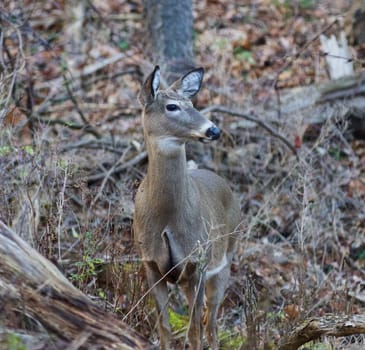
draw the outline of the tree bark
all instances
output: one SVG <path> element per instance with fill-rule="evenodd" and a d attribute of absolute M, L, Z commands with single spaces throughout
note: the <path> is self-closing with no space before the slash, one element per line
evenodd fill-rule
<path fill-rule="evenodd" d="M 186 0 L 176 1 L 170 0 L 143 0 L 144 4 L 146 20 L 146 36 L 148 40 L 146 44 L 146 49 L 147 55 L 151 56 L 155 65 L 160 65 L 167 83 L 169 84 L 176 80 L 179 76 L 190 70 L 194 66 L 193 53 L 193 31 L 192 0 Z"/>
<path fill-rule="evenodd" d="M 3 334 L 18 334 L 18 329 L 25 329 L 24 325 L 31 324 L 31 330 L 38 329 L 43 348 L 62 349 L 118 349 L 122 350 L 141 349 L 152 349 L 151 345 L 141 336 L 131 329 L 114 315 L 106 312 L 93 303 L 80 291 L 73 286 L 52 263 L 38 253 L 2 222 L 0 220 L 0 346 L 4 343 Z M 25 344 L 28 350 L 32 348 L 29 344 Z M 4 333 L 3 327 L 11 330 Z M 39 343 L 33 346 L 39 350 Z M 18 322 L 18 327 L 13 326 Z M 26 329 L 28 334 L 30 329 Z"/>
<path fill-rule="evenodd" d="M 355 45 L 357 44 L 361 45 L 365 43 L 365 0 L 354 0 L 344 19 L 344 24 L 346 31 L 347 36 L 350 38 L 350 43 Z"/>

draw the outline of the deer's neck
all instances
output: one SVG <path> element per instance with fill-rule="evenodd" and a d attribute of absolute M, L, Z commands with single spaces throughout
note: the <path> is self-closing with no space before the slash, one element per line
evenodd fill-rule
<path fill-rule="evenodd" d="M 146 181 L 146 193 L 152 202 L 154 207 L 166 211 L 178 211 L 184 207 L 189 198 L 189 179 L 187 171 L 185 145 L 169 140 L 147 140 L 147 148 L 149 160 Z"/>

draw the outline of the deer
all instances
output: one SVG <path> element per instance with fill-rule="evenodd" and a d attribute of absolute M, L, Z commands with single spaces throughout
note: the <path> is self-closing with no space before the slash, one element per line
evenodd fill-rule
<path fill-rule="evenodd" d="M 183 76 L 166 89 L 160 89 L 160 69 L 157 65 L 143 85 L 138 97 L 142 107 L 142 125 L 148 156 L 147 172 L 136 193 L 133 226 L 135 245 L 141 256 L 147 279 L 158 313 L 158 332 L 161 350 L 171 349 L 171 333 L 168 312 L 168 283 L 177 283 L 187 298 L 190 315 L 187 336 L 188 345 L 195 350 L 202 350 L 204 325 L 207 340 L 212 350 L 218 350 L 217 327 L 217 314 L 229 281 L 232 260 L 236 251 L 237 239 L 237 228 L 240 222 L 240 209 L 238 201 L 225 180 L 212 171 L 203 169 L 192 169 L 187 166 L 185 144 L 189 141 L 211 142 L 220 138 L 221 130 L 194 107 L 191 100 L 200 90 L 204 72 L 204 68 L 196 68 Z"/>

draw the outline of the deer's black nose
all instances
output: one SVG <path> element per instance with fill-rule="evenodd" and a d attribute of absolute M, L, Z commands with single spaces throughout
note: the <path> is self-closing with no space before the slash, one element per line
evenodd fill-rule
<path fill-rule="evenodd" d="M 207 129 L 206 133 L 206 137 L 207 137 L 212 140 L 216 140 L 219 139 L 221 132 L 221 131 L 218 127 L 214 126 Z"/>

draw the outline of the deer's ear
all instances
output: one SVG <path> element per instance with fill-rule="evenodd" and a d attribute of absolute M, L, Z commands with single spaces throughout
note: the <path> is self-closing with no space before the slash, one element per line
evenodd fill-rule
<path fill-rule="evenodd" d="M 199 91 L 201 87 L 202 82 L 204 73 L 204 69 L 202 68 L 198 68 L 191 71 L 185 75 L 180 79 L 174 83 L 171 87 L 173 89 L 178 93 L 183 96 L 189 98 L 191 98 L 196 95 Z"/>
<path fill-rule="evenodd" d="M 159 66 L 156 66 L 153 72 L 148 77 L 143 85 L 138 97 L 140 102 L 143 106 L 145 106 L 153 102 L 157 93 L 160 83 L 160 70 Z"/>

